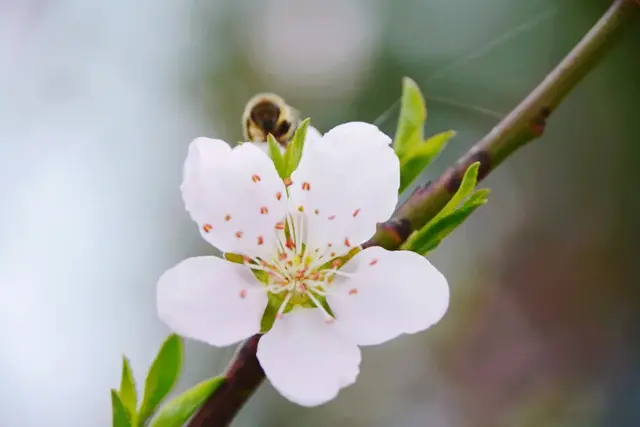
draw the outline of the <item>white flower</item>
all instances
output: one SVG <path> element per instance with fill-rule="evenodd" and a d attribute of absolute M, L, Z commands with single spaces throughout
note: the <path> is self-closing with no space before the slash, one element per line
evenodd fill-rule
<path fill-rule="evenodd" d="M 266 375 L 277 390 L 289 400 L 305 406 L 315 406 L 333 399 L 340 389 L 353 383 L 358 375 L 361 357 L 358 346 L 379 344 L 401 335 L 422 331 L 440 320 L 448 307 L 449 291 L 446 278 L 422 256 L 408 251 L 388 251 L 377 246 L 362 250 L 342 265 L 340 257 L 350 253 L 374 234 L 377 223 L 387 220 L 396 206 L 399 183 L 399 161 L 389 144 L 391 140 L 372 125 L 354 122 L 341 125 L 306 146 L 298 168 L 286 183 L 280 178 L 270 158 L 253 144 L 242 144 L 232 149 L 222 140 L 198 138 L 190 145 L 181 188 L 186 207 L 205 239 L 223 252 L 243 255 L 245 262 L 241 264 L 210 256 L 189 258 L 163 274 L 158 283 L 157 305 L 160 318 L 179 334 L 219 346 L 230 345 L 259 332 L 267 305 L 278 312 L 273 326 L 259 341 L 257 356 Z"/>

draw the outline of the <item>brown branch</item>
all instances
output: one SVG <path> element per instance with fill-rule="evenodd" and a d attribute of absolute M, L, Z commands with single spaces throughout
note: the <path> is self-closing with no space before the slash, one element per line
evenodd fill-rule
<path fill-rule="evenodd" d="M 566 96 L 599 61 L 603 53 L 608 51 L 627 24 L 640 10 L 637 6 L 640 0 L 616 0 L 589 32 L 532 93 L 453 166 L 443 173 L 434 183 L 419 187 L 386 223 L 380 225 L 377 232 L 364 247 L 379 246 L 397 250 L 413 231 L 421 228 L 443 208 L 458 188 L 468 165 L 480 161 L 479 179 L 483 179 L 503 161 L 523 145 L 540 137 L 545 129 L 547 118 Z M 228 426 L 236 414 L 264 379 L 264 374 L 256 357 L 256 348 L 260 335 L 255 335 L 243 344 L 232 361 L 222 386 L 213 393 L 189 423 L 189 427 L 219 427 Z"/>

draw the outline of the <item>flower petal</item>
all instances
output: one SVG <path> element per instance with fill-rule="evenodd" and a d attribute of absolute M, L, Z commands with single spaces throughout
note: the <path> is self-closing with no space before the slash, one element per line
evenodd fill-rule
<path fill-rule="evenodd" d="M 298 308 L 284 315 L 283 319 L 277 320 L 271 330 L 261 338 L 258 345 L 257 356 L 262 367 L 273 386 L 285 397 L 293 402 L 305 406 L 316 406 L 327 402 L 336 397 L 340 389 L 354 383 L 358 374 L 361 357 L 359 348 L 341 332 L 336 322 L 327 323 L 321 310 Z"/>
<path fill-rule="evenodd" d="M 343 267 L 342 271 L 352 272 L 353 276 L 348 278 L 342 277 L 336 280 L 327 301 L 336 317 L 336 322 L 342 326 L 359 345 L 375 345 L 394 338 L 403 333 L 415 333 L 426 329 L 440 320 L 446 312 L 449 301 L 449 289 L 446 278 L 423 256 L 409 251 L 388 251 L 379 247 L 371 247 L 360 252 Z"/>
<path fill-rule="evenodd" d="M 197 138 L 191 143 L 184 171 L 184 179 L 181 188 L 186 207 L 194 221 L 198 223 L 202 236 L 221 251 L 239 253 L 251 256 L 265 256 L 275 253 L 276 244 L 275 225 L 284 218 L 286 211 L 285 188 L 270 158 L 253 144 L 241 144 L 232 149 L 224 141 L 205 138 Z"/>
<path fill-rule="evenodd" d="M 324 250 L 330 243 L 338 255 L 364 242 L 376 232 L 376 223 L 386 221 L 395 209 L 400 178 L 399 161 L 394 151 L 387 143 L 389 138 L 372 125 L 360 123 L 348 123 L 332 129 L 319 140 L 306 147 L 298 168 L 292 175 L 292 185 L 288 188 L 293 210 L 303 210 L 307 218 L 307 243 L 311 248 Z"/>
<path fill-rule="evenodd" d="M 162 275 L 157 284 L 157 308 L 159 317 L 173 330 L 180 335 L 200 340 L 215 346 L 227 346 L 259 332 L 261 319 L 267 304 L 267 296 L 262 286 L 247 268 L 216 257 L 207 256 L 186 259 Z"/>

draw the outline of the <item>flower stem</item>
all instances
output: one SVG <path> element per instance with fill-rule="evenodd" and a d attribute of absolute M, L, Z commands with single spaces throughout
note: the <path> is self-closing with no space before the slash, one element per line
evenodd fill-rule
<path fill-rule="evenodd" d="M 386 223 L 380 225 L 376 234 L 364 246 L 381 246 L 391 250 L 398 249 L 414 230 L 418 230 L 438 214 L 455 193 L 468 166 L 477 161 L 481 163 L 478 179 L 483 179 L 518 148 L 540 137 L 544 131 L 548 117 L 568 94 L 599 61 L 603 55 L 613 46 L 621 33 L 640 12 L 640 0 L 615 0 L 602 17 L 567 56 L 562 61 L 523 101 L 488 134 L 434 182 L 418 188 Z M 189 423 L 189 427 L 221 427 L 229 425 L 239 410 L 262 382 L 264 374 L 256 357 L 257 344 L 261 335 L 255 335 L 242 344 L 232 361 L 222 384 L 208 399 Z"/>

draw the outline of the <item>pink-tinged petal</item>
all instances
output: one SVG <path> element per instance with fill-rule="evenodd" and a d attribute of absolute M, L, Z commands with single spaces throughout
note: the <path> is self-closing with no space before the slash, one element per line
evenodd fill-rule
<path fill-rule="evenodd" d="M 399 161 L 394 151 L 387 143 L 388 137 L 371 125 L 360 123 L 347 123 L 332 130 L 320 139 L 306 148 L 298 168 L 292 175 L 292 181 L 289 192 L 293 209 L 301 209 L 306 213 L 307 241 L 309 247 L 323 251 L 330 244 L 337 254 L 344 253 L 367 240 L 375 233 L 377 223 L 387 220 L 395 210 L 400 179 Z"/>
<path fill-rule="evenodd" d="M 328 402 L 337 396 L 339 390 L 354 383 L 358 374 L 361 357 L 359 348 L 341 332 L 336 322 L 327 323 L 321 310 L 297 308 L 284 315 L 282 319 L 276 321 L 272 329 L 260 339 L 257 352 L 258 359 L 272 385 L 288 400 L 304 406 L 316 406 Z"/>
<path fill-rule="evenodd" d="M 247 268 L 216 257 L 207 256 L 186 259 L 162 275 L 157 284 L 157 308 L 159 317 L 174 331 L 180 335 L 202 341 L 220 347 L 232 344 L 259 332 L 261 319 L 267 304 L 267 296 L 263 287 Z"/>
<path fill-rule="evenodd" d="M 446 279 L 424 256 L 408 251 L 388 251 L 379 247 L 372 247 L 364 250 L 351 259 L 342 269 L 346 272 L 352 272 L 353 276 L 348 278 L 342 277 L 338 278 L 331 289 L 327 301 L 336 317 L 336 322 L 340 324 L 359 345 L 373 345 L 382 343 L 405 333 L 410 334 L 424 330 L 436 323 L 444 316 L 449 304 L 449 287 Z"/>
<path fill-rule="evenodd" d="M 242 144 L 232 149 L 223 141 L 205 138 L 197 138 L 191 143 L 184 170 L 184 179 L 181 188 L 186 207 L 193 220 L 197 222 L 202 236 L 213 245 L 223 252 L 240 253 L 251 256 L 266 256 L 275 253 L 276 243 L 274 227 L 286 214 L 286 197 L 285 188 L 270 158 L 259 148 L 252 144 Z"/>

